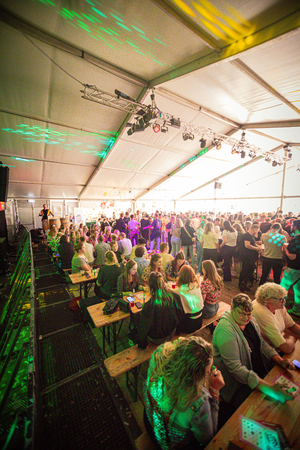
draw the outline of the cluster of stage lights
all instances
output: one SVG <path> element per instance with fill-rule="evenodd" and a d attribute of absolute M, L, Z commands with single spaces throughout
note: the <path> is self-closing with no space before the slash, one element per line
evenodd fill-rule
<path fill-rule="evenodd" d="M 284 157 L 276 156 L 273 152 L 263 151 L 262 149 L 248 143 L 245 139 L 245 132 L 243 131 L 239 141 L 233 137 L 214 132 L 211 128 L 207 128 L 203 126 L 198 126 L 192 123 L 184 121 L 170 114 L 160 111 L 155 102 L 154 88 L 152 89 L 151 98 L 151 105 L 145 105 L 135 100 L 122 92 L 115 90 L 115 96 L 100 89 L 93 85 L 84 85 L 83 98 L 135 115 L 134 122 L 126 125 L 130 127 L 126 132 L 130 136 L 136 132 L 143 131 L 148 127 L 151 127 L 155 133 L 168 133 L 168 127 L 178 128 L 182 130 L 182 137 L 184 141 L 194 140 L 196 136 L 201 136 L 199 142 L 201 149 L 205 149 L 207 143 L 206 138 L 211 138 L 213 146 L 219 151 L 224 143 L 232 147 L 231 154 L 240 154 L 241 158 L 245 158 L 247 154 L 252 159 L 259 157 L 264 157 L 265 161 L 271 163 L 273 167 L 280 166 L 292 160 L 292 152 L 288 144 L 283 146 L 284 153 Z M 300 172 L 300 165 L 298 165 L 296 170 Z"/>

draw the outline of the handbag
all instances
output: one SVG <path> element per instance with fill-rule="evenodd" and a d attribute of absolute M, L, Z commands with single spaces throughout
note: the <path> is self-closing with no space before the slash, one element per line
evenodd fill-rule
<path fill-rule="evenodd" d="M 79 307 L 77 302 L 80 300 L 82 300 L 82 297 L 80 296 L 78 297 L 74 297 L 71 301 L 68 306 L 70 310 L 74 311 L 75 312 L 79 311 L 80 309 L 80 307 Z"/>
<path fill-rule="evenodd" d="M 111 299 L 107 301 L 103 309 L 103 314 L 105 315 L 109 315 L 113 313 L 117 310 L 118 306 L 118 299 Z"/>
<path fill-rule="evenodd" d="M 121 311 L 126 312 L 124 313 L 128 313 L 130 310 L 130 305 L 128 301 L 123 299 L 124 298 L 118 298 L 118 305 Z"/>

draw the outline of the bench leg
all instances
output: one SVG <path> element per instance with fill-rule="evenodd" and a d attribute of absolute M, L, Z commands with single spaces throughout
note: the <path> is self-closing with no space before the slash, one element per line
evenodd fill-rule
<path fill-rule="evenodd" d="M 134 369 L 128 372 L 126 372 L 126 382 L 127 388 L 132 398 L 133 402 L 136 402 L 137 400 L 138 381 L 138 367 L 135 367 Z M 132 384 L 129 379 L 129 373 L 132 372 L 133 372 L 133 379 L 134 377 L 133 384 L 133 390 L 132 388 Z"/>

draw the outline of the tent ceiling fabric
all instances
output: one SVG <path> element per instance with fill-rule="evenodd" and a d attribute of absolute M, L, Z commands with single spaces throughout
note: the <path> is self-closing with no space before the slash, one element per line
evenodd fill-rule
<path fill-rule="evenodd" d="M 290 142 L 294 158 L 286 164 L 285 196 L 299 196 L 299 179 L 297 167 L 300 163 L 300 63 L 299 59 L 300 19 L 300 4 L 292 0 L 248 0 L 183 0 L 117 0 L 109 2 L 97 0 L 0 0 L 0 41 L 1 45 L 0 72 L 0 161 L 10 167 L 9 198 L 62 198 L 89 200 L 105 199 L 166 201 L 171 200 L 188 201 L 213 197 L 213 181 L 219 179 L 223 187 L 218 193 L 220 198 L 281 197 L 284 166 L 273 167 L 261 158 L 252 161 L 247 154 L 244 159 L 231 153 L 231 147 L 224 144 L 220 150 L 216 150 L 210 137 L 206 138 L 207 149 L 200 155 L 199 135 L 193 140 L 182 140 L 182 129 L 169 127 L 168 133 L 153 133 L 152 126 L 128 136 L 129 124 L 136 120 L 124 111 L 83 99 L 81 91 L 85 85 L 94 85 L 113 96 L 115 88 L 146 105 L 151 105 L 151 87 L 155 87 L 155 102 L 159 110 L 187 122 L 239 139 L 244 128 L 248 143 L 284 157 L 282 146 Z"/>

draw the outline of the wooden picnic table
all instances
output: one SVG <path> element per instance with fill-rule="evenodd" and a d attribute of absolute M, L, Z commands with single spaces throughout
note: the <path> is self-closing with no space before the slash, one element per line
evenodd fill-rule
<path fill-rule="evenodd" d="M 78 273 L 72 273 L 68 275 L 73 285 L 74 284 L 80 284 L 80 293 L 81 295 L 81 290 L 82 284 L 84 287 L 84 296 L 87 297 L 88 295 L 88 284 L 96 281 L 98 276 L 99 269 L 92 269 L 88 271 L 83 271 L 83 270 Z M 89 276 L 88 278 L 86 275 L 87 273 Z"/>
<path fill-rule="evenodd" d="M 296 393 L 296 398 L 283 404 L 278 401 L 263 394 L 259 390 L 254 390 L 250 395 L 236 411 L 220 430 L 207 446 L 204 450 L 227 450 L 230 441 L 237 445 L 243 450 L 249 450 L 253 448 L 248 444 L 240 440 L 240 416 L 244 416 L 255 421 L 262 421 L 281 425 L 281 426 L 289 444 L 289 449 L 300 449 L 300 392 Z M 300 386 L 300 370 L 296 369 L 295 371 L 285 370 L 281 367 L 276 365 L 265 378 L 266 381 L 273 382 L 279 375 L 283 375 L 297 385 Z M 300 360 L 300 340 L 296 342 L 295 350 L 289 355 L 285 355 L 284 358 Z M 278 448 L 274 445 L 269 448 Z"/>

